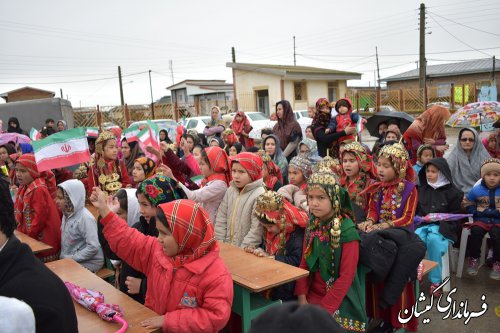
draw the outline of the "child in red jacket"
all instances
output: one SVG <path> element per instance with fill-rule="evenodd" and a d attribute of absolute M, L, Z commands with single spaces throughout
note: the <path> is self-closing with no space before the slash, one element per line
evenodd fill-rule
<path fill-rule="evenodd" d="M 219 255 L 219 247 L 215 239 L 213 226 L 203 208 L 189 200 L 182 199 L 158 206 L 156 224 L 159 234 L 157 238 L 145 236 L 135 229 L 128 227 L 127 223 L 114 213 L 120 207 L 118 201 L 106 196 L 100 189 L 94 188 L 90 200 L 104 218 L 100 221 L 104 226 L 103 232 L 112 250 L 119 256 L 148 277 L 148 287 L 146 295 L 146 302 L 156 312 L 163 315 L 150 318 L 142 322 L 142 326 L 148 329 L 162 328 L 163 332 L 216 332 L 222 329 L 229 319 L 233 297 L 233 284 L 231 275 Z"/>

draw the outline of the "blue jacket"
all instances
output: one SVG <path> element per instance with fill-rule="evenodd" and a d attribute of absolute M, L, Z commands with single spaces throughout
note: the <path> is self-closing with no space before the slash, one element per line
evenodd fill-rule
<path fill-rule="evenodd" d="M 480 184 L 474 186 L 466 196 L 466 208 L 468 213 L 473 215 L 474 221 L 479 221 L 491 224 L 500 224 L 500 186 L 493 189 L 488 189 L 483 179 Z"/>

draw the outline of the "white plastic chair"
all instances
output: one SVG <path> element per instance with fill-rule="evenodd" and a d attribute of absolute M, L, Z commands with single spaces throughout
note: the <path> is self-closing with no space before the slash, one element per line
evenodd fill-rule
<path fill-rule="evenodd" d="M 459 254 L 457 271 L 456 275 L 457 279 L 462 277 L 464 263 L 465 261 L 465 257 L 467 246 L 468 238 L 471 233 L 469 229 L 465 227 L 469 225 L 473 222 L 472 217 L 469 217 L 469 223 L 465 224 L 462 230 L 460 246 Z M 488 254 L 487 251 L 487 239 L 490 238 L 489 233 L 485 233 L 487 234 L 483 238 L 481 249 L 481 255 L 480 259 L 479 268 L 486 262 L 486 258 Z"/>

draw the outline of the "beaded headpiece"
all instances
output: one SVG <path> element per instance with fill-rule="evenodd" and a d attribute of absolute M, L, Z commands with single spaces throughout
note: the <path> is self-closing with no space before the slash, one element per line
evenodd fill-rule
<path fill-rule="evenodd" d="M 397 192 L 396 201 L 397 202 L 396 207 L 400 208 L 402 197 L 402 193 L 405 186 L 404 181 L 407 175 L 407 172 L 409 157 L 408 153 L 404 146 L 400 143 L 397 143 L 388 145 L 382 147 L 380 151 L 378 156 L 386 158 L 390 160 L 395 170 L 397 178 L 399 181 Z"/>
<path fill-rule="evenodd" d="M 99 135 L 95 143 L 95 150 L 97 153 L 102 155 L 103 153 L 103 149 L 104 143 L 108 140 L 112 139 L 116 140 L 116 136 L 112 133 L 109 131 L 103 130 Z"/>
<path fill-rule="evenodd" d="M 109 173 L 105 171 L 106 167 L 106 162 L 104 156 L 104 146 L 107 141 L 112 139 L 116 141 L 116 136 L 109 131 L 103 130 L 99 135 L 96 141 L 95 146 L 95 151 L 96 155 L 93 163 L 92 164 L 96 163 L 96 174 L 99 185 L 103 191 L 111 195 L 113 195 L 122 188 L 120 173 L 118 167 L 117 162 L 113 163 L 113 171 Z"/>
<path fill-rule="evenodd" d="M 262 194 L 257 198 L 255 211 L 257 216 L 261 222 L 266 223 L 271 223 L 275 224 L 280 221 L 274 218 L 269 218 L 265 213 L 272 212 L 278 212 L 283 209 L 284 197 L 279 193 L 272 191 L 267 191 Z"/>

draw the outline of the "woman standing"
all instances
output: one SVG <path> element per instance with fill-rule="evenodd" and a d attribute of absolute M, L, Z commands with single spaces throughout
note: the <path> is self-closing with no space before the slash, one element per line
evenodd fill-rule
<path fill-rule="evenodd" d="M 291 105 L 288 100 L 282 100 L 277 103 L 276 106 L 277 124 L 273 128 L 274 134 L 279 138 L 281 147 L 284 155 L 288 161 L 297 154 L 296 150 L 300 141 L 302 138 L 302 131 L 300 125 L 295 118 Z"/>
<path fill-rule="evenodd" d="M 245 149 L 247 149 L 254 146 L 254 140 L 249 137 L 249 133 L 252 131 L 252 127 L 244 111 L 238 111 L 235 116 L 232 123 L 231 128 L 236 136 L 237 136 L 239 141 Z"/>
<path fill-rule="evenodd" d="M 477 132 L 471 128 L 464 128 L 459 133 L 457 143 L 447 158 L 447 161 L 450 167 L 453 179 L 454 182 L 459 189 L 466 194 L 481 177 L 480 172 L 482 162 L 491 156 L 489 154 L 480 141 Z"/>
<path fill-rule="evenodd" d="M 437 157 L 442 157 L 444 153 L 448 148 L 446 144 L 446 136 L 444 124 L 450 117 L 451 115 L 448 108 L 438 105 L 434 105 L 416 118 L 412 124 L 406 131 L 403 136 L 403 137 L 407 144 L 407 149 L 410 153 L 411 157 L 411 161 L 414 165 L 417 160 L 417 149 L 423 144 L 427 144 L 432 145 L 437 154 Z"/>

